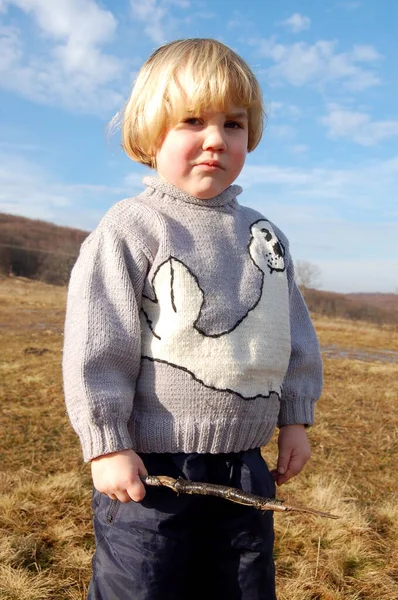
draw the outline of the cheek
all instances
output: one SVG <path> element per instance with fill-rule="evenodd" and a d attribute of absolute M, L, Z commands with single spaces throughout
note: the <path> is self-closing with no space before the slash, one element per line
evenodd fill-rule
<path fill-rule="evenodd" d="M 246 146 L 239 146 L 235 148 L 234 149 L 232 154 L 233 162 L 237 169 L 242 169 L 246 159 L 247 153 L 247 151 Z"/>
<path fill-rule="evenodd" d="M 161 152 L 163 164 L 167 165 L 168 170 L 173 173 L 180 173 L 187 169 L 191 160 L 195 158 L 196 150 L 195 146 L 189 138 L 184 138 L 181 136 L 177 136 L 169 135 L 162 147 Z"/>
<path fill-rule="evenodd" d="M 187 152 L 184 152 L 182 148 L 179 148 L 178 151 L 174 150 L 170 150 L 166 160 L 167 160 L 168 168 L 169 172 L 178 175 L 182 175 L 188 170 L 189 164 L 189 156 Z"/>
<path fill-rule="evenodd" d="M 184 178 L 188 171 L 187 164 L 189 164 L 185 158 L 179 150 L 170 146 L 168 147 L 163 147 L 161 152 L 158 155 L 157 168 L 159 175 L 178 187 L 180 184 L 181 178 Z"/>
<path fill-rule="evenodd" d="M 245 132 L 241 131 L 242 135 L 235 137 L 230 147 L 230 156 L 236 169 L 242 169 L 245 162 L 247 156 L 248 136 L 246 130 Z"/>
<path fill-rule="evenodd" d="M 197 147 L 192 139 L 187 138 L 179 141 L 179 145 L 176 149 L 176 157 L 180 163 L 185 163 L 190 160 L 191 160 L 196 156 L 197 152 Z"/>

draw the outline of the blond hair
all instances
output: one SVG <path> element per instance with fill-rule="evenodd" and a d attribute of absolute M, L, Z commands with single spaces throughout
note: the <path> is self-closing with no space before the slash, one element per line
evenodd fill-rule
<path fill-rule="evenodd" d="M 123 149 L 132 160 L 154 167 L 156 154 L 167 131 L 177 123 L 179 119 L 189 111 L 197 115 L 209 108 L 225 111 L 232 105 L 244 108 L 248 111 L 248 152 L 252 151 L 260 141 L 264 126 L 264 111 L 260 86 L 252 71 L 243 59 L 227 46 L 216 40 L 196 38 L 175 41 L 158 48 L 144 64 L 139 72 L 125 107 L 111 122 L 111 126 L 121 125 Z"/>

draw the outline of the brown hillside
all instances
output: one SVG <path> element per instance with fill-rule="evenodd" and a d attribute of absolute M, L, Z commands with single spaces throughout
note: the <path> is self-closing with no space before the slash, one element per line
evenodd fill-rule
<path fill-rule="evenodd" d="M 87 236 L 88 232 L 72 228 L 59 226 L 45 221 L 31 219 L 23 217 L 0 213 L 0 235 L 1 245 L 8 244 L 38 250 L 53 252 L 57 252 L 77 255 L 80 246 L 82 242 Z"/>
<path fill-rule="evenodd" d="M 398 295 L 390 294 L 342 294 L 311 289 L 303 289 L 303 293 L 310 311 L 316 314 L 354 320 L 360 320 L 380 324 L 398 324 Z M 385 302 L 381 299 L 385 296 L 387 297 Z"/>
<path fill-rule="evenodd" d="M 89 232 L 71 228 L 58 226 L 44 221 L 28 219 L 23 217 L 0 213 L 0 273 L 27 277 L 34 279 L 39 279 L 48 283 L 63 285 L 67 283 L 71 269 L 77 257 L 81 243 L 87 236 Z"/>
<path fill-rule="evenodd" d="M 351 299 L 355 302 L 361 301 L 360 302 L 373 305 L 386 310 L 390 310 L 398 312 L 398 294 L 376 293 L 352 293 L 345 296 L 350 299 Z"/>

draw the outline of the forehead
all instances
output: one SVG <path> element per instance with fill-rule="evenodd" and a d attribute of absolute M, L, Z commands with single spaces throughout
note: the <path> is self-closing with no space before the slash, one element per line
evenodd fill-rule
<path fill-rule="evenodd" d="M 231 105 L 224 107 L 207 107 L 199 111 L 203 116 L 210 117 L 220 115 L 224 116 L 227 118 L 248 119 L 248 112 L 246 108 Z M 191 108 L 193 109 L 188 109 L 188 113 L 192 114 L 196 112 L 195 108 Z"/>

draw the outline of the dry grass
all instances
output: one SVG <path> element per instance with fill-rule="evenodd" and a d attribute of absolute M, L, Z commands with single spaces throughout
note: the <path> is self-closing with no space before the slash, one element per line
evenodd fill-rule
<path fill-rule="evenodd" d="M 340 319 L 334 319 L 326 317 L 315 316 L 315 320 L 317 332 L 322 345 L 336 345 L 346 349 L 365 349 L 370 351 L 381 350 L 387 350 L 398 351 L 397 335 L 398 329 L 391 325 L 378 325 L 371 323 L 365 323 L 361 321 L 351 321 Z"/>
<path fill-rule="evenodd" d="M 90 506 L 91 489 L 88 468 L 82 464 L 78 442 L 66 419 L 62 395 L 60 367 L 65 289 L 18 279 L 0 281 L 1 346 L 2 350 L 0 434 L 2 442 L 2 458 L 0 479 L 0 600 L 81 600 L 85 598 L 90 574 L 90 561 L 93 549 Z M 296 514 L 276 514 L 276 557 L 279 600 L 396 600 L 398 596 L 398 486 L 394 467 L 398 460 L 398 364 L 333 358 L 325 360 L 325 390 L 317 411 L 317 426 L 309 431 L 313 452 L 312 462 L 300 477 L 278 490 L 280 497 L 339 514 L 337 521 Z M 315 322 L 322 344 L 370 352 L 381 350 L 398 351 L 398 331 L 366 324 L 321 318 Z M 276 460 L 275 438 L 263 453 L 271 464 Z"/>

